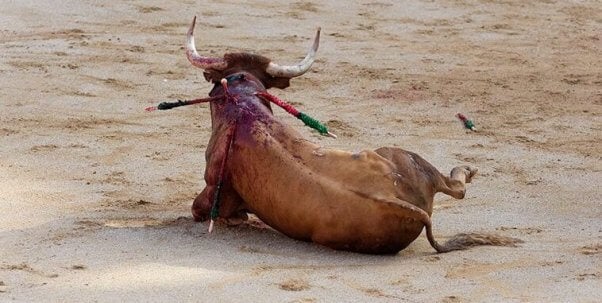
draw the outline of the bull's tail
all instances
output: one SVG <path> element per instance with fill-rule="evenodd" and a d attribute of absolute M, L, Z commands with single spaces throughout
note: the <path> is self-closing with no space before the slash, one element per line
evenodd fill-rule
<path fill-rule="evenodd" d="M 439 244 L 434 238 L 432 230 L 432 222 L 430 217 L 427 212 L 403 200 L 397 200 L 392 202 L 388 200 L 373 198 L 375 200 L 383 202 L 391 203 L 399 207 L 404 213 L 405 217 L 420 221 L 425 225 L 428 240 L 433 248 L 439 253 L 443 253 L 458 250 L 463 250 L 473 246 L 489 245 L 496 246 L 508 246 L 515 247 L 518 243 L 522 243 L 523 241 L 519 239 L 492 234 L 482 233 L 461 233 L 454 236 L 443 244 Z"/>
<path fill-rule="evenodd" d="M 507 246 L 514 247 L 519 243 L 524 243 L 520 239 L 492 234 L 482 233 L 461 233 L 454 236 L 443 244 L 439 244 L 434 238 L 432 231 L 431 221 L 426 224 L 427 237 L 432 247 L 439 253 L 443 253 L 458 250 L 463 250 L 473 246 L 487 245 L 498 246 Z"/>

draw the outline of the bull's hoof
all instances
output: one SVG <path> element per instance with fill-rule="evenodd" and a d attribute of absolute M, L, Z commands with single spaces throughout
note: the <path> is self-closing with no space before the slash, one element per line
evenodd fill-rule
<path fill-rule="evenodd" d="M 466 171 L 467 169 L 466 176 L 466 183 L 471 183 L 472 178 L 478 173 L 478 168 L 469 166 L 466 166 Z"/>
<path fill-rule="evenodd" d="M 453 169 L 451 173 L 451 176 L 456 176 L 459 174 L 464 174 L 465 176 L 465 183 L 471 183 L 472 178 L 477 174 L 478 170 L 478 168 L 469 166 L 467 165 L 463 165 L 465 166 L 458 166 Z"/>
<path fill-rule="evenodd" d="M 246 212 L 242 211 L 237 213 L 236 213 L 231 216 L 227 218 L 223 218 L 223 221 L 229 226 L 238 226 L 244 223 L 248 220 L 248 216 Z"/>
<path fill-rule="evenodd" d="M 255 215 L 249 215 L 248 219 L 245 223 L 249 226 L 260 229 L 271 229 L 271 227 L 265 223 Z"/>

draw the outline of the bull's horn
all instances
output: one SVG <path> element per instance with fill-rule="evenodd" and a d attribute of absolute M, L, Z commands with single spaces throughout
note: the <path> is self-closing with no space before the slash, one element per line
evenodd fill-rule
<path fill-rule="evenodd" d="M 206 57 L 199 55 L 196 49 L 194 37 L 194 29 L 196 21 L 196 16 L 192 19 L 192 23 L 187 33 L 187 50 L 186 52 L 188 60 L 195 66 L 204 69 L 211 69 L 222 70 L 227 67 L 227 63 L 224 59 L 220 58 L 216 58 Z"/>
<path fill-rule="evenodd" d="M 277 77 L 293 78 L 301 75 L 308 71 L 315 59 L 316 52 L 319 46 L 319 41 L 321 28 L 318 27 L 315 38 L 313 44 L 311 48 L 306 56 L 299 64 L 290 66 L 281 66 L 272 62 L 271 61 L 266 69 L 266 72 L 272 76 Z"/>

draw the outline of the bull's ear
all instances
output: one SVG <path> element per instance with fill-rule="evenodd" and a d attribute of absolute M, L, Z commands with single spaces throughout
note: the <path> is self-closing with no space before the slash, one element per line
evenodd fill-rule
<path fill-rule="evenodd" d="M 211 82 L 211 74 L 207 72 L 203 72 L 204 78 L 207 80 L 205 81 Z"/>
<path fill-rule="evenodd" d="M 284 89 L 290 86 L 290 78 L 278 77 L 271 77 L 265 81 L 265 85 L 267 89 L 268 88 L 275 87 L 280 89 Z"/>

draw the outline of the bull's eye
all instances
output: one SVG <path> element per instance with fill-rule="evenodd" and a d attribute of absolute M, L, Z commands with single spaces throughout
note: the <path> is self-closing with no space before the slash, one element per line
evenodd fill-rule
<path fill-rule="evenodd" d="M 237 80 L 243 80 L 245 79 L 245 75 L 243 74 L 239 74 L 237 75 L 233 75 L 226 77 L 226 81 L 227 79 L 228 83 L 230 83 Z"/>

